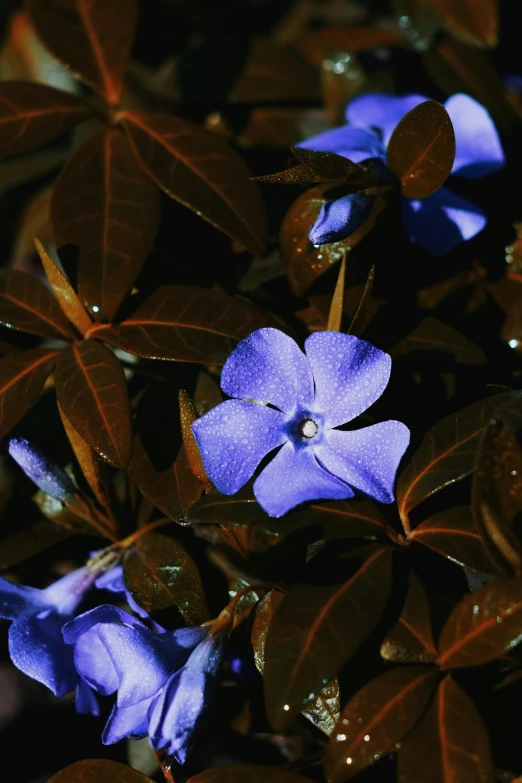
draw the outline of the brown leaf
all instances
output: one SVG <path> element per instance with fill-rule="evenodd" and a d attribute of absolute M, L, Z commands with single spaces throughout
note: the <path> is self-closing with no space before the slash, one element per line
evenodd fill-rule
<path fill-rule="evenodd" d="M 399 741 L 413 728 L 421 716 L 429 701 L 436 684 L 437 672 L 435 668 L 412 666 L 391 669 L 368 683 L 349 701 L 342 711 L 329 743 L 325 760 L 326 777 L 330 783 L 338 783 L 351 778 L 383 756 L 388 755 Z"/>
<path fill-rule="evenodd" d="M 178 541 L 158 533 L 147 533 L 141 537 L 131 549 L 127 551 L 123 563 L 123 571 L 125 584 L 139 605 L 149 612 L 176 606 L 189 624 L 196 625 L 205 622 L 209 617 L 200 576 L 196 564 Z"/>
<path fill-rule="evenodd" d="M 495 775 L 491 755 L 488 733 L 473 702 L 454 680 L 448 676 L 439 685 L 435 698 L 424 717 L 402 743 L 398 756 L 398 766 L 397 779 L 421 783 L 456 783 L 460 781 L 467 783 L 494 783 Z"/>
<path fill-rule="evenodd" d="M 234 765 L 232 766 L 222 766 L 212 769 L 208 769 L 195 775 L 188 780 L 187 783 L 309 783 L 309 779 L 288 771 L 279 768 L 267 766 L 241 765 Z M 62 781 L 52 781 L 49 783 L 62 783 Z"/>
<path fill-rule="evenodd" d="M 436 657 L 436 649 L 433 641 L 429 606 L 423 584 L 415 572 L 410 569 L 409 576 L 409 588 L 402 611 L 396 624 L 388 634 L 381 645 L 380 652 L 382 657 L 388 661 L 410 663 L 431 663 Z"/>
<path fill-rule="evenodd" d="M 212 375 L 205 371 L 201 371 L 198 376 L 196 387 L 194 394 L 194 404 L 198 414 L 201 416 L 223 401 L 223 396 L 218 381 Z"/>
<path fill-rule="evenodd" d="M 86 340 L 74 346 L 60 357 L 55 372 L 55 381 L 58 400 L 68 419 L 83 439 L 102 457 L 116 467 L 125 467 L 130 459 L 132 446 L 132 438 L 129 403 L 125 378 L 121 365 L 109 348 L 93 340 Z"/>
<path fill-rule="evenodd" d="M 97 320 L 104 318 L 111 320 L 140 271 L 153 243 L 159 222 L 159 192 L 136 161 L 124 135 L 116 129 L 107 129 L 92 137 L 76 151 L 60 175 L 55 185 L 51 208 L 51 215 L 56 248 L 72 243 L 79 248 L 78 289 L 80 299 Z"/>
<path fill-rule="evenodd" d="M 473 342 L 452 327 L 432 317 L 427 317 L 421 321 L 408 336 L 397 343 L 390 351 L 391 357 L 396 358 L 417 351 L 435 350 L 452 354 L 455 362 L 461 364 L 486 364 L 487 358 L 483 351 Z"/>
<path fill-rule="evenodd" d="M 398 46 L 408 46 L 408 41 L 402 30 L 392 26 L 386 27 L 350 25 L 344 28 L 327 28 L 311 32 L 307 30 L 292 41 L 292 48 L 296 49 L 304 57 L 317 67 L 321 66 L 324 60 L 340 52 L 347 52 L 351 54 L 381 47 Z"/>
<path fill-rule="evenodd" d="M 265 698 L 268 717 L 275 729 L 282 727 L 307 705 L 307 701 L 335 676 L 341 667 L 353 654 L 378 622 L 388 598 L 391 585 L 391 550 L 378 548 L 367 557 L 357 572 L 345 584 L 323 587 L 298 584 L 292 588 L 278 609 L 270 625 L 266 645 L 265 676 Z"/>
<path fill-rule="evenodd" d="M 192 430 L 192 424 L 198 417 L 197 412 L 191 398 L 185 390 L 179 390 L 178 400 L 180 413 L 181 430 L 185 451 L 189 465 L 196 478 L 200 481 L 206 492 L 212 489 L 213 485 L 208 478 L 205 470 L 200 452 L 195 440 Z"/>
<path fill-rule="evenodd" d="M 465 43 L 474 45 L 483 48 L 491 48 L 496 46 L 498 42 L 498 12 L 496 0 L 458 0 L 429 0 L 441 16 L 443 24 L 446 30 Z"/>
<path fill-rule="evenodd" d="M 130 317 L 117 326 L 93 326 L 89 334 L 134 354 L 147 358 L 194 362 L 223 364 L 239 340 L 243 339 L 256 329 L 274 325 L 273 321 L 259 309 L 245 301 L 217 290 L 209 290 L 192 286 L 160 286 Z"/>
<path fill-rule="evenodd" d="M 439 665 L 444 669 L 476 666 L 501 657 L 520 642 L 522 631 L 522 579 L 501 579 L 486 585 L 463 598 L 450 614 L 442 631 L 439 642 Z"/>
<path fill-rule="evenodd" d="M 215 135 L 186 120 L 161 113 L 129 112 L 123 114 L 120 120 L 128 136 L 129 142 L 137 158 L 153 180 L 170 196 L 194 211 L 245 248 L 258 255 L 262 254 L 266 243 L 267 226 L 265 210 L 257 184 L 250 180 L 250 173 L 242 158 L 229 146 Z"/>
<path fill-rule="evenodd" d="M 492 575 L 498 575 L 499 571 L 495 564 L 488 555 L 481 538 L 474 524 L 471 506 L 460 506 L 440 511 L 417 526 L 409 536 L 409 540 L 421 543 L 452 561 L 481 574 Z"/>
<path fill-rule="evenodd" d="M 37 236 L 45 246 L 52 245 L 52 235 L 50 221 L 50 206 L 53 188 L 53 183 L 49 183 L 31 195 L 26 201 L 18 223 L 16 237 L 11 254 L 10 265 L 12 269 L 34 274 L 35 270 L 34 256 L 35 248 L 34 240 Z"/>
<path fill-rule="evenodd" d="M 41 520 L 26 528 L 15 533 L 7 538 L 0 541 L 0 571 L 9 569 L 69 538 L 70 533 L 51 523 L 46 520 Z"/>
<path fill-rule="evenodd" d="M 24 351 L 14 352 L 0 359 L 0 437 L 4 437 L 18 422 L 36 400 L 43 388 L 46 380 L 52 370 L 59 353 L 55 350 L 43 349 L 35 349 Z"/>
<path fill-rule="evenodd" d="M 322 109 L 303 107 L 257 106 L 251 111 L 246 128 L 236 141 L 244 147 L 275 147 L 288 148 L 305 138 L 309 138 L 329 129 L 329 125 Z"/>
<path fill-rule="evenodd" d="M 348 334 L 360 335 L 363 331 L 368 319 L 368 312 L 370 308 L 370 302 L 372 294 L 375 274 L 375 267 L 373 264 L 369 271 L 366 283 L 363 290 L 362 294 L 348 330 Z"/>
<path fill-rule="evenodd" d="M 341 322 L 342 322 L 346 265 L 346 254 L 341 263 L 337 281 L 332 298 L 332 299 L 327 326 L 327 330 L 332 331 L 341 331 Z"/>
<path fill-rule="evenodd" d="M 62 61 L 113 105 L 118 103 L 137 23 L 137 0 L 59 0 L 29 0 L 29 11 L 37 32 L 47 47 Z"/>
<path fill-rule="evenodd" d="M 82 760 L 74 763 L 58 772 L 49 779 L 48 783 L 154 783 L 151 779 L 138 771 L 118 762 L 102 759 Z"/>
<path fill-rule="evenodd" d="M 45 337 L 71 338 L 72 333 L 68 322 L 53 296 L 45 286 L 36 276 L 17 271 L 1 270 L 0 275 L 0 323 L 11 328 Z"/>
<path fill-rule="evenodd" d="M 0 158 L 21 154 L 48 143 L 86 119 L 91 113 L 89 107 L 80 99 L 72 95 L 41 84 L 14 81 L 0 83 Z"/>
<path fill-rule="evenodd" d="M 67 157 L 67 151 L 59 149 L 48 149 L 25 156 L 24 157 L 6 161 L 0 164 L 0 180 L 3 190 L 7 190 L 11 188 L 16 187 L 37 178 L 45 175 L 61 166 L 65 161 Z"/>
<path fill-rule="evenodd" d="M 430 100 L 420 104 L 405 115 L 396 127 L 390 139 L 387 150 L 387 163 L 390 170 L 401 182 L 403 196 L 413 199 L 423 199 L 437 191 L 450 175 L 455 156 L 455 138 L 452 123 L 446 110 L 439 102 Z"/>

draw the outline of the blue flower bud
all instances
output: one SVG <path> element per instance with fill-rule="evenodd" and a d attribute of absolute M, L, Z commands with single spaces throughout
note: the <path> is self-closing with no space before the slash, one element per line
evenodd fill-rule
<path fill-rule="evenodd" d="M 370 213 L 373 201 L 372 197 L 359 193 L 351 193 L 332 202 L 325 203 L 321 208 L 318 218 L 310 230 L 309 239 L 314 245 L 319 245 L 341 241 L 356 231 L 366 220 Z"/>
<path fill-rule="evenodd" d="M 8 447 L 9 454 L 18 464 L 29 478 L 44 492 L 51 497 L 65 503 L 71 500 L 76 492 L 75 486 L 69 475 L 60 467 L 51 461 L 42 451 L 25 439 L 20 437 L 10 439 Z"/>

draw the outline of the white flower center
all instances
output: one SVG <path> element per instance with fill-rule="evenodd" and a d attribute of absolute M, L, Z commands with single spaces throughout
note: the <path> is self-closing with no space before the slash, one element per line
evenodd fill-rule
<path fill-rule="evenodd" d="M 315 421 L 311 419 L 307 419 L 301 423 L 300 430 L 301 434 L 306 438 L 313 438 L 317 434 L 318 430 L 318 426 Z"/>

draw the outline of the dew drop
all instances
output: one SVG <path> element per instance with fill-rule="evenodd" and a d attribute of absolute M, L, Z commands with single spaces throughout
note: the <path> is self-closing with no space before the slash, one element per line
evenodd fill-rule
<path fill-rule="evenodd" d="M 348 765 L 352 764 L 352 758 L 348 757 L 346 760 L 346 762 Z"/>
<path fill-rule="evenodd" d="M 290 706 L 287 704 L 285 704 L 283 708 L 285 712 L 290 710 Z"/>
<path fill-rule="evenodd" d="M 370 734 L 369 736 L 368 734 L 364 736 L 364 741 L 366 741 L 366 742 L 370 740 Z"/>
<path fill-rule="evenodd" d="M 98 306 L 94 305 L 92 307 L 92 312 L 97 313 L 99 312 L 100 308 Z"/>

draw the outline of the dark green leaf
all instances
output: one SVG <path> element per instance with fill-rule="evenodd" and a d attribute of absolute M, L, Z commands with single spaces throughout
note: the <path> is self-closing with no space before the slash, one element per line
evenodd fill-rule
<path fill-rule="evenodd" d="M 0 322 L 8 327 L 44 337 L 71 337 L 72 332 L 69 324 L 57 302 L 49 291 L 36 276 L 12 270 L 1 270 L 0 275 Z"/>
<path fill-rule="evenodd" d="M 451 354 L 455 362 L 461 364 L 485 364 L 487 359 L 483 351 L 473 342 L 452 327 L 432 317 L 427 317 L 406 337 L 394 346 L 390 351 L 391 357 L 396 358 L 417 351 L 435 350 Z"/>
<path fill-rule="evenodd" d="M 51 777 L 47 783 L 154 783 L 151 779 L 136 770 L 114 761 L 102 759 L 84 760 L 76 762 L 57 773 Z"/>
<path fill-rule="evenodd" d="M 410 569 L 409 580 L 409 587 L 405 602 L 398 621 L 382 642 L 380 650 L 381 656 L 387 661 L 411 663 L 429 663 L 435 660 L 437 654 L 433 640 L 429 606 L 423 584 L 415 572 Z"/>
<path fill-rule="evenodd" d="M 22 417 L 37 399 L 59 355 L 58 351 L 46 349 L 36 349 L 26 351 L 14 352 L 0 359 L 0 437 L 6 435 Z"/>

